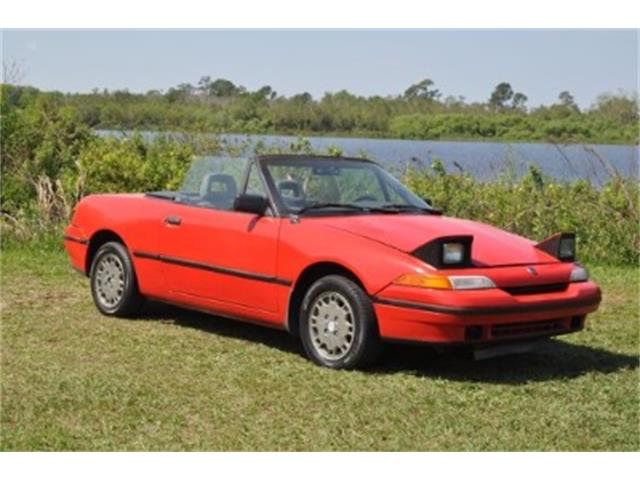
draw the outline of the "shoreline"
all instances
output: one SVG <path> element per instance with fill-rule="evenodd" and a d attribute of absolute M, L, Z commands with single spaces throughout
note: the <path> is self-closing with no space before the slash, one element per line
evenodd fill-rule
<path fill-rule="evenodd" d="M 447 143 L 477 143 L 513 145 L 553 145 L 561 147 L 580 146 L 633 147 L 640 149 L 640 144 L 634 143 L 620 143 L 585 141 L 566 142 L 546 140 L 492 138 L 481 137 L 477 138 L 469 137 L 423 138 L 407 138 L 377 135 L 373 135 L 369 132 L 356 133 L 342 132 L 328 132 L 322 135 L 315 132 L 239 132 L 227 131 L 223 132 L 195 130 L 164 130 L 146 127 L 142 128 L 127 128 L 91 127 L 95 132 L 144 133 L 159 135 L 198 135 L 221 136 L 244 136 L 248 138 L 263 137 L 288 137 L 292 139 L 355 139 L 389 141 L 424 142 Z"/>

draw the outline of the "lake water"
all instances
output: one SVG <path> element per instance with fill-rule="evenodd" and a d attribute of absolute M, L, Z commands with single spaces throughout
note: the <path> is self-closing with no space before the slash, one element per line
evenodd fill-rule
<path fill-rule="evenodd" d="M 506 143 L 451 141 L 426 141 L 385 139 L 331 137 L 306 137 L 314 150 L 325 151 L 331 147 L 338 147 L 346 156 L 358 156 L 364 154 L 369 158 L 377 161 L 396 172 L 405 170 L 409 165 L 419 168 L 427 167 L 436 159 L 442 160 L 449 172 L 466 171 L 482 181 L 491 181 L 503 172 L 519 176 L 526 172 L 531 164 L 538 165 L 545 174 L 563 180 L 586 178 L 599 185 L 609 178 L 613 169 L 624 177 L 639 179 L 639 158 L 637 146 L 621 145 L 559 145 L 539 143 Z M 250 153 L 257 142 L 261 142 L 268 146 L 279 146 L 285 148 L 296 141 L 299 137 L 271 135 L 245 135 L 225 134 L 218 137 L 230 144 L 244 146 Z M 128 132 L 100 131 L 101 135 L 126 136 Z M 146 131 L 145 136 L 152 137 L 159 134 Z"/>

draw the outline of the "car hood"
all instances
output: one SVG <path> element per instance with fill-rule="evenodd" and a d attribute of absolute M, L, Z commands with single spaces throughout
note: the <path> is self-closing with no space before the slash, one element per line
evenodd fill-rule
<path fill-rule="evenodd" d="M 472 258 L 475 265 L 488 267 L 495 266 L 555 263 L 557 259 L 535 248 L 535 243 L 527 239 L 482 223 L 436 215 L 397 214 L 399 215 L 373 215 L 330 217 L 321 217 L 314 219 L 327 227 L 344 231 L 384 244 L 404 252 L 410 252 L 438 237 L 456 235 L 473 235 Z"/>

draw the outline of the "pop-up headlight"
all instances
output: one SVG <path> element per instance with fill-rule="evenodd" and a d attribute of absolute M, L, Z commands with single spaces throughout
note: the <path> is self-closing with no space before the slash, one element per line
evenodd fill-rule
<path fill-rule="evenodd" d="M 458 242 L 448 242 L 442 244 L 442 263 L 445 265 L 458 265 L 464 261 L 465 255 L 465 244 Z"/>
<path fill-rule="evenodd" d="M 570 262 L 574 261 L 576 257 L 575 234 L 571 233 L 561 233 L 549 237 L 536 245 L 536 248 L 549 254 L 562 261 Z"/>
<path fill-rule="evenodd" d="M 575 236 L 568 237 L 568 236 L 560 239 L 558 255 L 558 258 L 562 260 L 573 261 L 575 258 Z"/>
<path fill-rule="evenodd" d="M 461 236 L 450 236 L 437 238 L 420 247 L 412 252 L 414 256 L 436 268 L 440 269 L 447 268 L 463 268 L 471 266 L 471 249 L 473 237 L 468 235 Z"/>

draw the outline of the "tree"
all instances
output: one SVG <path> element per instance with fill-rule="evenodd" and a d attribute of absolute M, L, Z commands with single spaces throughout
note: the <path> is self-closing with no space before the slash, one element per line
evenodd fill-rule
<path fill-rule="evenodd" d="M 575 104 L 574 97 L 567 91 L 563 91 L 558 95 L 558 99 L 559 99 L 561 104 L 565 106 L 575 106 Z"/>
<path fill-rule="evenodd" d="M 566 109 L 574 111 L 579 113 L 579 108 L 575 102 L 574 97 L 567 91 L 562 91 L 558 96 L 558 100 L 560 101 L 560 105 Z"/>
<path fill-rule="evenodd" d="M 191 96 L 195 93 L 196 87 L 189 83 L 181 83 L 175 88 L 185 96 Z"/>
<path fill-rule="evenodd" d="M 514 94 L 513 90 L 510 84 L 506 82 L 500 82 L 495 88 L 490 97 L 489 102 L 489 106 L 494 110 L 501 110 L 507 108 L 507 103 L 513 98 Z"/>
<path fill-rule="evenodd" d="M 242 92 L 244 88 L 236 86 L 234 83 L 226 79 L 217 79 L 211 83 L 209 87 L 210 95 L 218 97 L 230 97 Z"/>
<path fill-rule="evenodd" d="M 465 99 L 466 100 L 464 96 L 458 96 L 448 95 L 444 100 L 444 104 L 447 108 L 452 109 L 460 108 L 464 107 L 465 103 Z"/>
<path fill-rule="evenodd" d="M 637 124 L 639 117 L 639 100 L 637 94 L 627 94 L 622 91 L 617 94 L 603 94 L 598 96 L 596 104 L 592 111 L 605 118 L 624 124 Z"/>
<path fill-rule="evenodd" d="M 178 101 L 184 101 L 186 100 L 195 93 L 196 89 L 197 88 L 189 83 L 180 83 L 177 87 L 173 87 L 169 89 L 165 95 L 165 98 L 171 103 Z"/>
<path fill-rule="evenodd" d="M 204 95 L 208 95 L 209 91 L 209 86 L 211 82 L 211 80 L 210 76 L 202 76 L 198 82 L 198 90 Z"/>
<path fill-rule="evenodd" d="M 198 89 L 205 95 L 211 97 L 231 97 L 243 92 L 245 91 L 244 87 L 237 86 L 229 80 L 220 78 L 212 81 L 210 76 L 203 76 L 198 83 Z"/>
<path fill-rule="evenodd" d="M 505 110 L 509 108 L 515 110 L 526 110 L 525 104 L 528 99 L 526 95 L 520 92 L 515 92 L 509 83 L 505 82 L 501 82 L 496 86 L 489 99 L 489 105 L 492 110 L 496 111 Z"/>
<path fill-rule="evenodd" d="M 431 79 L 425 79 L 412 85 L 404 91 L 404 99 L 412 99 L 419 98 L 429 100 L 435 100 L 441 96 L 440 90 L 433 88 L 435 89 L 430 88 L 435 84 Z"/>
<path fill-rule="evenodd" d="M 526 110 L 525 103 L 527 102 L 528 98 L 527 96 L 522 93 L 518 92 L 513 95 L 512 104 L 512 108 L 516 110 L 520 110 L 522 111 Z"/>
<path fill-rule="evenodd" d="M 271 86 L 267 85 L 262 87 L 256 92 L 259 98 L 273 100 L 277 96 L 277 92 L 273 90 Z"/>
<path fill-rule="evenodd" d="M 300 94 L 297 94 L 291 97 L 291 101 L 295 103 L 299 103 L 303 104 L 310 103 L 313 99 L 312 95 L 308 92 L 304 92 Z"/>

